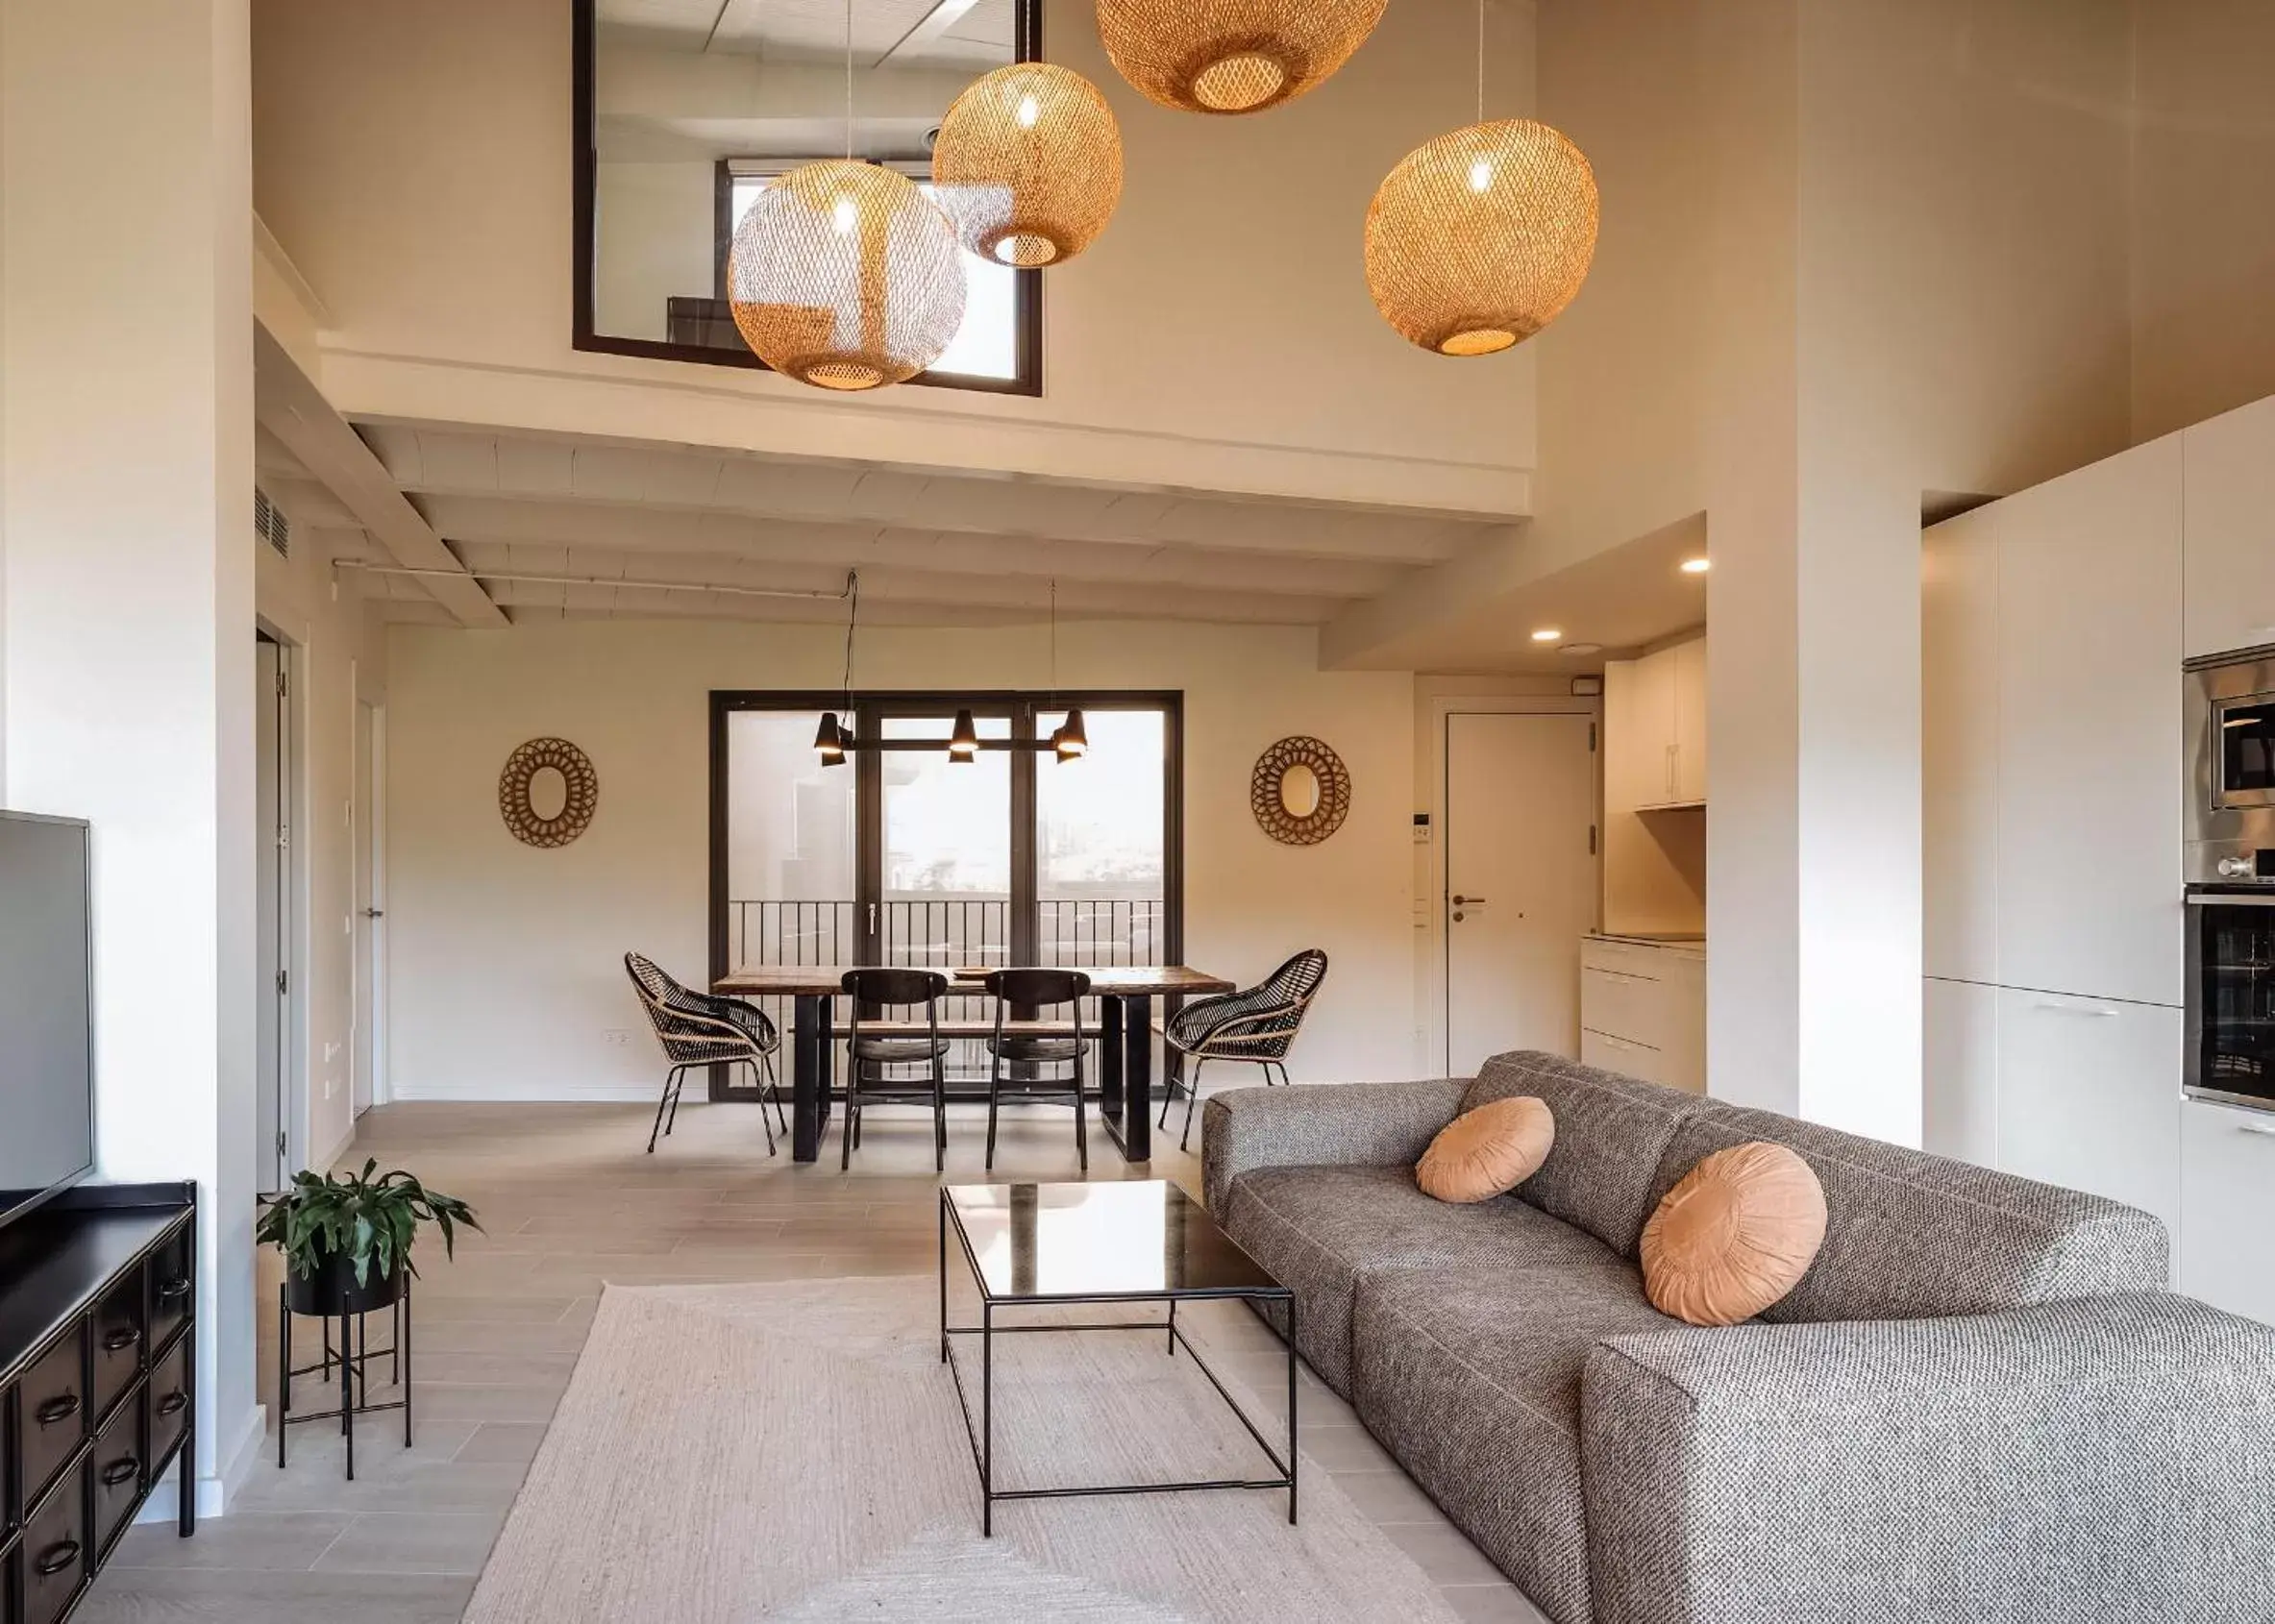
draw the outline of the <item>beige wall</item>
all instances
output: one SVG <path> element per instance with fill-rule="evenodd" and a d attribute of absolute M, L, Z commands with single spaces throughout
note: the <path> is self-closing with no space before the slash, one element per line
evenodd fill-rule
<path fill-rule="evenodd" d="M 261 214 L 337 319 L 321 379 L 343 409 L 1010 470 L 1524 512 L 1535 440 L 1530 356 L 1457 364 L 1407 346 L 1372 309 L 1361 269 L 1360 232 L 1372 190 L 1403 153 L 1474 112 L 1475 14 L 1463 6 L 1395 5 L 1372 41 L 1335 80 L 1300 101 L 1251 119 L 1204 119 L 1160 110 L 1130 91 L 1103 58 L 1088 0 L 1050 0 L 1050 53 L 1101 85 L 1125 126 L 1128 182 L 1118 219 L 1085 258 L 1051 274 L 1042 401 L 924 388 L 835 401 L 767 375 L 576 354 L 571 351 L 570 8 L 559 0 L 408 0 L 380 9 L 347 0 L 258 0 L 257 187 Z M 1531 7 L 1494 8 L 1494 110 L 1531 107 Z"/>
<path fill-rule="evenodd" d="M 403 627 L 389 634 L 390 1070 L 395 1097 L 653 1097 L 659 1071 L 651 1039 L 613 1047 L 604 1034 L 641 1026 L 619 961 L 636 947 L 690 979 L 706 969 L 707 692 L 713 688 L 823 687 L 837 682 L 843 634 L 827 627 L 590 622 L 522 627 L 499 636 Z M 1320 674 L 1308 631 L 1110 623 L 1060 627 L 1062 683 L 1185 691 L 1187 957 L 1228 977 L 1255 978 L 1301 946 L 1326 948 L 1334 970 L 1291 1064 L 1297 1076 L 1338 1081 L 1413 1074 L 1413 680 L 1398 674 Z M 1041 628 L 1022 631 L 864 630 L 856 678 L 863 687 L 1036 687 L 1047 671 Z M 1249 768 L 1263 749 L 1289 733 L 1316 734 L 1341 752 L 1354 779 L 1353 808 L 1342 831 L 1318 848 L 1281 848 L 1260 832 L 1248 808 Z M 567 737 L 589 752 L 600 777 L 599 810 L 586 835 L 559 851 L 518 846 L 497 816 L 496 775 L 515 745 L 544 733 Z"/>
<path fill-rule="evenodd" d="M 2275 9 L 2259 0 L 2134 0 L 2138 134 L 2134 158 L 2133 318 L 2136 345 L 2132 407 L 2134 440 L 2141 443 L 2275 392 Z"/>
<path fill-rule="evenodd" d="M 247 533 L 255 566 L 255 608 L 262 627 L 292 648 L 294 752 L 291 768 L 298 812 L 292 867 L 296 937 L 286 958 L 296 989 L 295 1064 L 305 1088 L 306 1164 L 322 1169 L 335 1160 L 353 1137 L 352 1092 L 357 1041 L 355 874 L 356 848 L 374 812 L 358 799 L 357 703 L 384 701 L 384 638 L 351 589 L 335 594 L 325 532 L 304 526 L 294 531 L 289 560 Z"/>

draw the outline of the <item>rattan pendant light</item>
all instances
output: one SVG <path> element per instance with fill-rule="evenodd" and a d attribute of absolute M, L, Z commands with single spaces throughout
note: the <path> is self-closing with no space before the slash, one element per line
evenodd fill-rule
<path fill-rule="evenodd" d="M 1600 203 L 1594 173 L 1584 155 L 1562 133 L 1533 120 L 1483 120 L 1483 8 L 1480 2 L 1479 122 L 1438 137 L 1407 155 L 1383 182 L 1370 207 L 1365 229 L 1365 262 L 1371 292 L 1385 320 L 1415 344 L 1450 357 L 1481 356 L 1509 349 L 1546 328 L 1575 297 L 1589 273 L 1597 234 Z"/>
<path fill-rule="evenodd" d="M 975 81 L 953 103 L 941 127 L 932 157 L 935 190 L 966 248 L 987 258 L 1027 269 L 1059 263 L 1082 252 L 1107 225 L 1119 201 L 1123 181 L 1123 150 L 1118 123 L 1103 97 L 1088 80 L 1067 68 L 1045 62 L 1016 62 Z"/>
<path fill-rule="evenodd" d="M 965 272 L 954 229 L 945 214 L 899 172 L 853 160 L 852 4 L 846 6 L 848 159 L 804 164 L 761 189 L 736 229 L 729 261 L 729 296 L 737 329 L 754 353 L 775 370 L 812 385 L 841 391 L 864 390 L 905 381 L 938 360 L 962 325 L 966 299 Z"/>
<path fill-rule="evenodd" d="M 1098 0 L 1097 12 L 1102 41 L 1116 67 L 1133 86 L 1156 103 L 1177 110 L 1215 114 L 1240 114 L 1263 111 L 1309 91 L 1336 72 L 1370 36 L 1386 9 L 1387 0 Z"/>

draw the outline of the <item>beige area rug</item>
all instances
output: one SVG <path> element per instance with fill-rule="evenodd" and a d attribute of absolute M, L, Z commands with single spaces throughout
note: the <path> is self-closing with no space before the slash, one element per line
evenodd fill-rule
<path fill-rule="evenodd" d="M 993 1539 L 980 1538 L 978 1483 L 948 1370 L 937 1361 L 936 1281 L 917 1276 L 754 1286 L 608 1289 L 574 1376 L 464 1616 L 472 1624 L 900 1620 L 1136 1624 L 1272 1619 L 1453 1624 L 1453 1615 L 1416 1564 L 1359 1513 L 1323 1469 L 1303 1462 L 1299 1527 L 1288 1526 L 1284 1491 L 1225 1491 L 999 1504 Z M 1000 1487 L 1270 1475 L 1270 1466 L 1188 1357 L 1169 1358 L 1156 1335 L 1100 1332 L 998 1338 L 996 1442 Z M 1180 1323 L 1210 1355 L 1258 1345 L 1249 1311 L 1233 1303 L 1181 1307 Z M 1211 1363 L 1274 1437 L 1285 1401 L 1263 1403 L 1214 1356 Z M 966 1366 L 977 1414 L 977 1343 Z"/>

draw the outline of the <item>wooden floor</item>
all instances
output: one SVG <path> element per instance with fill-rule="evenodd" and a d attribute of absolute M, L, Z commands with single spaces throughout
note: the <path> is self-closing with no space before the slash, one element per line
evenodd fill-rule
<path fill-rule="evenodd" d="M 397 1105 L 367 1114 L 351 1155 L 410 1168 L 434 1187 L 471 1200 L 489 1232 L 462 1240 L 455 1263 L 422 1239 L 414 1339 L 419 1382 L 415 1448 L 402 1448 L 400 1416 L 370 1417 L 359 1434 L 357 1482 L 344 1482 L 339 1436 L 320 1423 L 293 1428 L 289 1467 L 275 1465 L 274 1313 L 261 1321 L 262 1399 L 270 1405 L 270 1444 L 229 1512 L 185 1541 L 155 1525 L 132 1530 L 76 1617 L 90 1624 L 130 1620 L 243 1624 L 445 1624 L 457 1620 L 573 1368 L 605 1284 L 728 1282 L 934 1272 L 936 1189 L 927 1118 L 874 1107 L 851 1173 L 838 1172 L 834 1135 L 819 1166 L 769 1157 L 754 1108 L 689 1104 L 654 1157 L 643 1154 L 651 1110 L 620 1105 Z M 1465 1619 L 1536 1621 L 1540 1617 L 1381 1451 L 1345 1404 L 1305 1374 L 1304 1448 L 1438 1582 Z M 994 1177 L 1041 1179 L 1076 1177 L 1069 1113 L 1033 1107 L 1006 1120 Z M 1198 1195 L 1200 1166 L 1168 1139 L 1150 1169 L 1129 1169 L 1093 1124 L 1091 1177 L 1173 1177 Z M 949 1181 L 981 1179 L 984 1113 L 952 1111 Z M 296 1406 L 321 1409 L 332 1396 L 314 1375 L 294 1386 Z M 274 1303 L 278 1266 L 263 1254 L 260 1301 Z"/>

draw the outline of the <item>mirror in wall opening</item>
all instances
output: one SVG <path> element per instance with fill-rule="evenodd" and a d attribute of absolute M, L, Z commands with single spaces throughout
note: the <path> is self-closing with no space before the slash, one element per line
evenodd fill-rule
<path fill-rule="evenodd" d="M 578 118 L 587 136 L 578 171 L 581 265 L 576 340 L 578 348 L 715 364 L 761 367 L 737 331 L 727 297 L 728 254 L 737 224 L 758 192 L 791 168 L 848 154 L 845 10 L 841 5 L 748 0 L 579 0 Z M 1012 61 L 1038 59 L 1040 0 L 863 0 L 853 9 L 853 155 L 904 172 L 930 195 L 930 145 L 951 104 L 971 82 Z M 966 252 L 966 319 L 943 357 L 914 381 L 1000 392 L 1040 394 L 1040 272 L 1016 271 Z"/>
<path fill-rule="evenodd" d="M 91 977 L 90 832 L 77 821 L 0 813 L 0 1224 L 93 1170 L 93 1067 Z"/>

